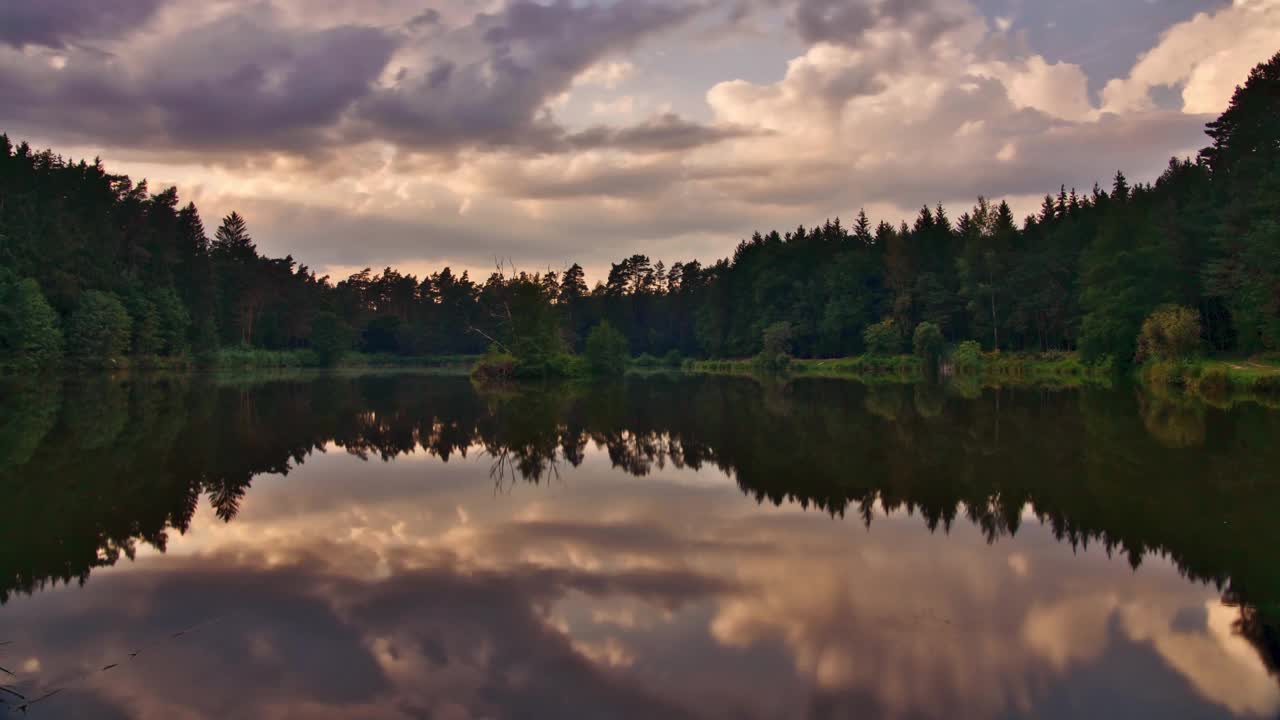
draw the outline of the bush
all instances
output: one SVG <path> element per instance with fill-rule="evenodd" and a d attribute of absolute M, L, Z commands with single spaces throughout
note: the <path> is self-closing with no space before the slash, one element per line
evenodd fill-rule
<path fill-rule="evenodd" d="M 176 355 L 184 353 L 187 349 L 186 339 L 190 322 L 190 318 L 185 306 L 174 290 L 168 288 L 153 294 L 152 301 L 158 314 L 158 333 L 161 352 L 168 355 Z"/>
<path fill-rule="evenodd" d="M 683 356 L 678 350 L 672 349 L 663 356 L 662 361 L 663 365 L 672 368 L 679 368 L 685 363 Z"/>
<path fill-rule="evenodd" d="M 331 366 L 336 364 L 346 352 L 350 350 L 353 339 L 353 332 L 334 312 L 320 312 L 312 319 L 310 342 L 322 365 Z"/>
<path fill-rule="evenodd" d="M 951 354 L 951 360 L 953 365 L 958 369 L 974 369 L 979 368 L 983 360 L 980 342 L 968 340 L 958 344 Z"/>
<path fill-rule="evenodd" d="M 1252 390 L 1260 394 L 1275 395 L 1280 394 L 1280 376 L 1274 375 L 1264 375 L 1256 378 L 1253 383 Z"/>
<path fill-rule="evenodd" d="M 361 338 L 364 351 L 370 353 L 396 353 L 401 351 L 400 338 L 402 334 L 402 320 L 396 315 L 383 315 L 370 320 L 363 331 Z"/>
<path fill-rule="evenodd" d="M 863 335 L 868 354 L 875 356 L 883 356 L 899 354 L 902 350 L 903 342 L 902 335 L 896 323 L 891 319 L 887 318 L 866 328 Z"/>
<path fill-rule="evenodd" d="M 506 381 L 512 379 L 516 376 L 517 361 L 513 355 L 501 352 L 491 346 L 489 353 L 478 360 L 472 370 L 472 377 L 484 381 Z"/>
<path fill-rule="evenodd" d="M 162 343 L 160 332 L 160 315 L 155 305 L 142 291 L 132 291 L 126 297 L 127 310 L 131 321 L 131 351 L 133 355 L 146 356 L 159 354 Z"/>
<path fill-rule="evenodd" d="M 209 365 L 222 369 L 243 368 L 265 369 L 304 368 L 316 367 L 321 364 L 318 354 L 313 350 L 269 350 L 241 346 L 243 347 L 222 348 L 210 354 L 207 359 Z"/>
<path fill-rule="evenodd" d="M 659 359 L 648 353 L 644 353 L 634 359 L 634 363 L 637 367 L 646 368 L 653 368 L 659 365 Z"/>
<path fill-rule="evenodd" d="M 557 353 L 548 360 L 545 370 L 545 376 L 565 378 L 578 376 L 583 374 L 583 363 L 581 359 L 568 353 Z"/>
<path fill-rule="evenodd" d="M 945 341 L 941 332 L 937 325 L 929 322 L 921 322 L 916 328 L 913 334 L 913 347 L 915 354 L 927 363 L 936 362 L 944 347 Z"/>
<path fill-rule="evenodd" d="M 1211 367 L 1203 372 L 1198 383 L 1198 391 L 1208 397 L 1217 399 L 1226 397 L 1230 393 L 1231 387 L 1230 377 L 1225 369 L 1218 367 Z"/>
<path fill-rule="evenodd" d="M 1143 379 L 1149 384 L 1158 387 L 1181 387 L 1187 384 L 1189 377 L 1188 368 L 1180 363 L 1169 361 L 1159 361 L 1149 363 L 1143 367 L 1141 371 Z"/>
<path fill-rule="evenodd" d="M 587 371 L 592 374 L 601 376 L 612 375 L 620 375 L 624 372 L 629 354 L 627 339 L 605 321 L 601 321 L 590 331 L 585 342 L 584 357 Z"/>
<path fill-rule="evenodd" d="M 57 314 L 47 302 L 36 281 L 32 279 L 15 280 L 10 276 L 0 278 L 0 361 L 6 361 L 23 368 L 32 369 L 54 365 L 62 359 L 63 341 Z"/>
<path fill-rule="evenodd" d="M 67 330 L 67 348 L 70 354 L 84 362 L 95 363 L 112 363 L 129 349 L 131 334 L 131 322 L 129 314 L 117 296 L 109 292 L 89 291 L 82 295 L 79 305 L 70 320 Z"/>
<path fill-rule="evenodd" d="M 1142 363 L 1149 360 L 1166 361 L 1178 361 L 1192 356 L 1199 350 L 1201 330 L 1200 315 L 1197 310 L 1175 305 L 1165 305 L 1156 309 L 1143 323 L 1138 337 L 1135 362 Z"/>
<path fill-rule="evenodd" d="M 762 349 L 754 361 L 757 369 L 766 372 L 781 372 L 789 366 L 791 357 L 789 353 L 794 331 L 789 323 L 784 321 L 774 323 L 765 328 L 762 334 Z"/>

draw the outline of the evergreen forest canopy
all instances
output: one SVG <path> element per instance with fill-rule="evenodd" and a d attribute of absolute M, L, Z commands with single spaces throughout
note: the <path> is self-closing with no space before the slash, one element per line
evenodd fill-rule
<path fill-rule="evenodd" d="M 218 348 L 311 349 L 327 360 L 349 349 L 404 355 L 476 354 L 495 347 L 532 364 L 584 348 L 589 332 L 604 321 L 621 332 L 631 353 L 744 356 L 760 352 L 764 329 L 787 322 L 790 350 L 802 358 L 863 353 L 870 335 L 879 349 L 905 348 L 914 327 L 930 322 L 951 343 L 976 339 L 988 350 L 1077 350 L 1088 360 L 1132 361 L 1144 317 L 1172 303 L 1199 313 L 1200 346 L 1210 351 L 1280 351 L 1280 58 L 1279 54 L 1255 68 L 1221 117 L 1207 126 L 1212 143 L 1193 159 L 1175 159 L 1154 183 L 1132 185 L 1118 172 L 1111 187 L 1046 195 L 1038 213 L 1018 223 L 1007 203 L 983 200 L 954 220 L 942 206 L 922 208 L 912 224 L 875 224 L 862 212 L 849 228 L 838 220 L 789 232 L 756 233 L 730 257 L 707 267 L 696 261 L 665 265 L 639 253 L 612 265 L 607 281 L 588 288 L 581 266 L 534 274 L 499 270 L 481 282 L 445 268 L 427 277 L 365 270 L 335 284 L 292 259 L 261 256 L 243 217 L 233 212 L 209 235 L 194 204 L 181 205 L 174 187 L 153 194 L 147 184 L 109 173 L 98 161 L 73 163 L 0 136 L 0 366 L 30 368 L 69 363 L 109 367 L 122 358 L 209 358 Z"/>

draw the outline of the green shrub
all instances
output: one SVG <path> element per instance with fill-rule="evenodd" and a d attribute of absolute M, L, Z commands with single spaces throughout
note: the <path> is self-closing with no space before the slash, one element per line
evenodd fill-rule
<path fill-rule="evenodd" d="M 186 307 L 173 289 L 167 288 L 152 295 L 152 299 L 158 318 L 158 333 L 160 344 L 160 352 L 167 355 L 178 355 L 186 352 L 188 330 L 191 323 Z"/>
<path fill-rule="evenodd" d="M 1176 361 L 1191 357 L 1199 350 L 1201 329 L 1200 313 L 1196 310 L 1176 305 L 1163 305 L 1155 310 L 1143 323 L 1138 337 L 1135 361 L 1141 363 L 1153 360 L 1158 361 Z"/>
<path fill-rule="evenodd" d="M 471 374 L 474 379 L 485 381 L 506 381 L 515 378 L 518 364 L 515 356 L 501 349 L 495 344 L 491 344 L 485 355 L 478 359 L 472 369 Z"/>
<path fill-rule="evenodd" d="M 944 347 L 945 340 L 938 326 L 929 322 L 923 322 L 918 324 L 913 334 L 913 348 L 915 355 L 928 363 L 936 362 Z"/>
<path fill-rule="evenodd" d="M 63 349 L 63 339 L 57 314 L 48 303 L 35 280 L 31 279 L 14 280 L 12 276 L 0 277 L 0 362 L 9 363 L 25 369 L 31 369 L 55 365 L 61 360 Z"/>
<path fill-rule="evenodd" d="M 131 321 L 128 313 L 118 297 L 111 293 L 99 291 L 88 291 L 82 295 L 78 307 L 71 317 L 67 330 L 67 348 L 70 354 L 83 362 L 94 364 L 99 363 L 113 363 L 129 349 L 131 334 Z"/>
<path fill-rule="evenodd" d="M 550 358 L 547 364 L 546 372 L 547 376 L 565 378 L 579 376 L 585 374 L 585 367 L 582 359 L 568 353 L 557 353 Z"/>
<path fill-rule="evenodd" d="M 790 363 L 790 348 L 793 336 L 793 330 L 790 323 L 784 321 L 774 323 L 765 328 L 762 334 L 762 350 L 753 361 L 756 369 L 765 372 L 774 373 L 786 370 Z"/>
<path fill-rule="evenodd" d="M 876 356 L 885 356 L 899 354 L 903 348 L 903 339 L 902 334 L 897 325 L 892 319 L 887 318 L 866 328 L 862 335 L 869 355 Z"/>
<path fill-rule="evenodd" d="M 1183 364 L 1170 361 L 1158 361 L 1148 363 L 1143 367 L 1142 372 L 1143 379 L 1149 384 L 1159 387 L 1181 387 L 1186 385 L 1188 381 L 1188 370 Z"/>
<path fill-rule="evenodd" d="M 653 368 L 659 366 L 659 359 L 648 353 L 644 353 L 634 359 L 633 362 L 637 367 L 644 368 Z"/>
<path fill-rule="evenodd" d="M 951 357 L 952 364 L 958 369 L 975 369 L 981 366 L 983 358 L 980 343 L 972 340 L 967 340 L 958 344 L 952 352 Z"/>
<path fill-rule="evenodd" d="M 682 366 L 685 361 L 682 355 L 678 350 L 672 349 L 665 354 L 662 359 L 662 364 L 671 368 L 678 368 Z"/>
<path fill-rule="evenodd" d="M 585 368 L 590 374 L 599 376 L 620 375 L 624 372 L 629 354 L 627 339 L 605 321 L 601 321 L 590 331 L 585 342 L 584 353 Z"/>
<path fill-rule="evenodd" d="M 1093 368 L 1095 372 L 1105 374 L 1115 372 L 1116 366 L 1114 356 L 1107 354 L 1095 357 L 1088 365 Z"/>
<path fill-rule="evenodd" d="M 217 368 L 226 369 L 260 368 L 265 369 L 298 368 L 317 367 L 321 365 L 319 355 L 313 350 L 269 350 L 247 347 L 233 347 L 231 348 L 222 348 L 211 354 L 211 364 Z"/>
<path fill-rule="evenodd" d="M 311 327 L 310 344 L 317 355 L 322 365 L 331 366 L 336 364 L 346 352 L 350 350 L 354 340 L 354 332 L 334 312 L 319 312 L 312 320 Z"/>
<path fill-rule="evenodd" d="M 157 355 L 161 352 L 162 342 L 160 328 L 160 316 L 156 305 L 141 290 L 135 290 L 126 296 L 127 309 L 131 322 L 131 351 L 133 355 L 144 356 Z"/>
<path fill-rule="evenodd" d="M 1280 375 L 1264 375 L 1256 378 L 1253 383 L 1252 391 L 1266 395 L 1280 395 Z"/>
<path fill-rule="evenodd" d="M 1221 399 L 1228 395 L 1231 389 L 1231 383 L 1229 375 L 1225 369 L 1220 367 L 1211 367 L 1202 373 L 1199 379 L 1197 387 L 1200 393 L 1212 399 Z"/>

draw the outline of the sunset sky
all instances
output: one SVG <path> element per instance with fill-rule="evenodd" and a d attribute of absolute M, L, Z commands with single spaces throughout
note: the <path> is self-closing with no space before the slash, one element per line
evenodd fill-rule
<path fill-rule="evenodd" d="M 723 257 L 749 232 L 868 213 L 895 222 L 941 200 L 958 216 L 980 194 L 1007 199 L 1022 213 L 1061 184 L 1087 189 L 1122 169 L 1135 181 L 1153 180 L 1172 155 L 1188 155 L 1206 143 L 1202 125 L 1222 110 L 1251 67 L 1280 50 L 1280 0 L 975 0 L 643 0 L 530 2 L 526 0 L 0 0 L 0 131 L 75 158 L 100 156 L 109 169 L 148 179 L 154 192 L 171 183 L 200 207 L 210 232 L 224 213 L 238 209 L 264 254 L 292 256 L 333 276 L 387 264 L 420 274 L 445 265 L 486 273 L 500 257 L 532 271 L 582 262 L 594 282 L 619 258 L 639 251 L 667 261 Z"/>

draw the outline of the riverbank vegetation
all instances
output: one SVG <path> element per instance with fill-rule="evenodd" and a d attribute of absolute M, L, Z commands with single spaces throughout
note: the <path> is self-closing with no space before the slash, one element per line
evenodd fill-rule
<path fill-rule="evenodd" d="M 922 207 L 911 223 L 874 222 L 861 211 L 850 226 L 834 219 L 817 226 L 755 234 L 740 243 L 731 257 L 706 265 L 696 260 L 665 265 L 639 253 L 612 265 L 607 278 L 590 288 L 580 265 L 538 274 L 500 267 L 481 281 L 446 267 L 425 277 L 367 269 L 335 282 L 292 259 L 259 254 L 246 219 L 234 211 L 209 235 L 194 204 L 181 205 L 174 187 L 153 192 L 146 182 L 110 173 L 98 162 L 77 162 L 0 139 L 0 366 L 23 371 L 55 366 L 84 367 L 297 364 L 337 365 L 355 358 L 487 355 L 478 372 L 513 376 L 618 373 L 630 355 L 651 358 L 750 358 L 761 371 L 834 365 L 906 366 L 899 354 L 955 370 L 980 362 L 984 372 L 1028 372 L 1056 356 L 1049 366 L 1120 369 L 1142 362 L 1144 376 L 1158 376 L 1167 365 L 1280 351 L 1280 64 L 1279 55 L 1254 69 L 1223 115 L 1208 125 L 1210 144 L 1193 159 L 1173 159 L 1155 183 L 1132 185 L 1123 174 L 1083 192 L 1061 186 L 1020 223 L 1007 203 L 984 199 L 955 218 L 941 205 Z M 1144 344 L 1144 323 L 1169 306 L 1198 319 L 1192 351 L 1165 358 Z M 1227 363 L 1196 383 L 1218 383 L 1219 369 L 1233 382 L 1272 383 L 1264 367 Z M 591 337 L 607 322 L 610 336 L 593 350 Z"/>

